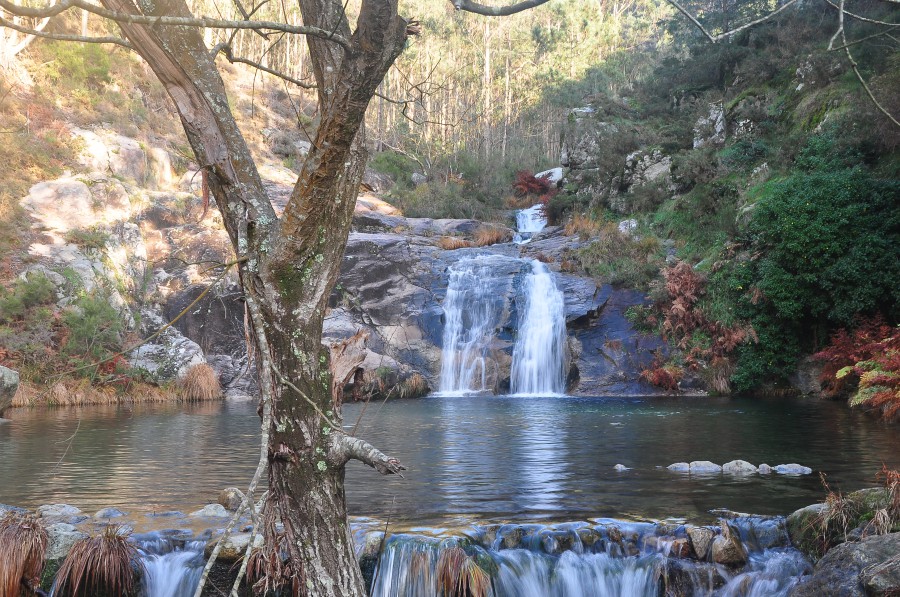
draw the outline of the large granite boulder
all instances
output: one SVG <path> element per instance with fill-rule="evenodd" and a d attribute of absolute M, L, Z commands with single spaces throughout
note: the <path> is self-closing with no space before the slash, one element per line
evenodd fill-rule
<path fill-rule="evenodd" d="M 0 366 L 0 417 L 2 417 L 5 410 L 10 407 L 19 385 L 19 375 L 17 371 Z"/>

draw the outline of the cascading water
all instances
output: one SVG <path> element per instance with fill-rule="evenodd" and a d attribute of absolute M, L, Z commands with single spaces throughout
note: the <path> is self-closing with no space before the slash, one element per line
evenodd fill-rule
<path fill-rule="evenodd" d="M 517 233 L 514 237 L 514 242 L 518 244 L 524 244 L 531 240 L 532 236 L 545 228 L 547 221 L 544 212 L 544 206 L 539 204 L 526 209 L 523 209 L 516 212 L 516 219 Z"/>
<path fill-rule="evenodd" d="M 496 374 L 496 366 L 491 354 L 495 337 L 504 309 L 505 289 L 498 288 L 498 280 L 495 274 L 496 265 L 493 255 L 460 260 L 450 268 L 448 288 L 444 302 L 445 322 L 443 336 L 442 365 L 438 390 L 443 394 L 461 394 L 493 391 Z"/>
<path fill-rule="evenodd" d="M 519 311 L 519 325 L 512 359 L 511 390 L 513 394 L 528 395 L 557 395 L 565 392 L 566 334 L 563 294 L 557 287 L 551 273 L 543 262 L 532 260 L 531 272 L 524 281 L 522 307 Z"/>
<path fill-rule="evenodd" d="M 178 541 L 156 533 L 152 533 L 136 539 L 141 554 L 145 571 L 142 582 L 142 597 L 191 597 L 197 587 L 205 563 L 203 553 L 205 541 Z"/>
<path fill-rule="evenodd" d="M 439 588 L 439 564 L 441 553 L 450 547 L 461 547 L 490 578 L 490 597 L 656 597 L 666 588 L 678 594 L 723 597 L 785 597 L 801 576 L 812 568 L 798 550 L 783 547 L 751 548 L 747 564 L 737 571 L 709 562 L 671 555 L 673 543 L 687 539 L 657 536 L 662 529 L 653 524 L 610 521 L 592 528 L 586 525 L 560 530 L 532 525 L 506 525 L 492 530 L 497 536 L 492 542 L 477 526 L 466 538 L 439 539 L 398 534 L 388 539 L 376 569 L 371 593 L 372 597 L 433 597 L 442 594 Z"/>

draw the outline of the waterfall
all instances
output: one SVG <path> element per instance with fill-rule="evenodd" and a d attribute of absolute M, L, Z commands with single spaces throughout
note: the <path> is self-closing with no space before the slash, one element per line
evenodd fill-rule
<path fill-rule="evenodd" d="M 493 391 L 496 379 L 496 364 L 491 355 L 496 331 L 500 324 L 504 309 L 506 289 L 499 287 L 496 272 L 496 262 L 492 256 L 463 259 L 450 267 L 448 287 L 443 306 L 445 317 L 443 337 L 442 364 L 438 390 L 444 394 L 461 394 Z"/>
<path fill-rule="evenodd" d="M 516 212 L 516 217 L 517 233 L 514 237 L 514 242 L 518 244 L 523 244 L 528 242 L 534 234 L 543 230 L 547 223 L 544 213 L 544 206 L 539 204 L 526 209 L 520 210 Z"/>
<path fill-rule="evenodd" d="M 154 532 L 137 541 L 143 561 L 145 572 L 142 582 L 142 597 L 191 597 L 197 587 L 205 563 L 203 553 L 205 541 L 177 541 Z"/>
<path fill-rule="evenodd" d="M 556 395 L 564 393 L 566 376 L 566 334 L 563 293 L 557 288 L 551 273 L 543 263 L 533 259 L 531 266 L 532 271 L 523 283 L 523 308 L 519 310 L 519 325 L 513 353 L 511 381 L 511 389 L 513 394 L 542 395 Z"/>

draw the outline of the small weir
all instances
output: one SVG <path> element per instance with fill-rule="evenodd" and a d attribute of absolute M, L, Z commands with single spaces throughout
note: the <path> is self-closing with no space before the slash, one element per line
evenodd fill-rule
<path fill-rule="evenodd" d="M 514 395 L 558 395 L 564 393 L 566 377 L 566 332 L 563 294 L 557 287 L 551 273 L 543 262 L 532 260 L 531 272 L 524 281 L 517 336 L 512 359 L 511 390 Z"/>
<path fill-rule="evenodd" d="M 494 597 L 654 597 L 661 594 L 690 595 L 785 597 L 802 574 L 810 571 L 810 565 L 799 552 L 777 541 L 765 547 L 750 546 L 746 563 L 738 568 L 690 558 L 685 527 L 611 521 L 597 526 L 580 523 L 553 528 L 536 525 L 498 525 L 476 529 L 467 536 L 441 539 L 396 534 L 388 539 L 374 574 L 372 597 L 433 597 L 440 595 L 441 555 L 450 549 L 461 548 L 472 562 L 488 575 L 490 587 L 487 595 Z"/>

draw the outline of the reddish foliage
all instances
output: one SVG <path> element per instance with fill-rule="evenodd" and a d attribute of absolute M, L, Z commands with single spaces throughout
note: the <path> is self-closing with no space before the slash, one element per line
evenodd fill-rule
<path fill-rule="evenodd" d="M 558 189 L 545 177 L 538 178 L 531 172 L 527 170 L 522 170 L 517 172 L 512 186 L 516 197 L 521 198 L 529 196 L 536 196 L 540 203 L 545 205 L 558 193 Z"/>
<path fill-rule="evenodd" d="M 856 328 L 852 334 L 843 329 L 834 334 L 828 347 L 813 357 L 825 362 L 823 378 L 832 394 L 839 393 L 851 381 L 858 381 L 857 394 L 851 399 L 851 403 L 872 409 L 888 420 L 900 419 L 900 328 L 892 328 L 879 316 L 866 319 L 858 318 Z"/>
<path fill-rule="evenodd" d="M 832 396 L 837 395 L 845 388 L 848 377 L 836 378 L 837 372 L 844 367 L 854 366 L 858 363 L 869 360 L 875 355 L 884 351 L 880 347 L 880 341 L 890 336 L 891 328 L 880 314 L 869 318 L 857 317 L 852 335 L 843 327 L 832 335 L 829 345 L 821 351 L 813 355 L 813 358 L 824 363 L 821 379 L 826 390 Z"/>
<path fill-rule="evenodd" d="M 726 326 L 719 322 L 709 320 L 698 304 L 706 289 L 706 280 L 686 262 L 680 262 L 663 270 L 668 300 L 658 306 L 662 312 L 663 318 L 662 328 L 665 335 L 673 336 L 682 350 L 687 350 L 694 331 L 701 331 L 710 337 L 710 347 L 693 347 L 687 355 L 687 363 L 690 368 L 697 369 L 700 361 L 712 362 L 719 369 L 728 369 L 729 356 L 737 346 L 749 339 L 756 341 L 755 331 L 750 327 Z M 727 380 L 720 380 L 719 387 L 719 391 L 727 391 Z"/>
<path fill-rule="evenodd" d="M 668 391 L 675 391 L 679 389 L 678 385 L 683 376 L 683 371 L 678 367 L 671 365 L 662 366 L 658 360 L 648 369 L 641 371 L 641 378 L 653 385 L 664 389 Z"/>

